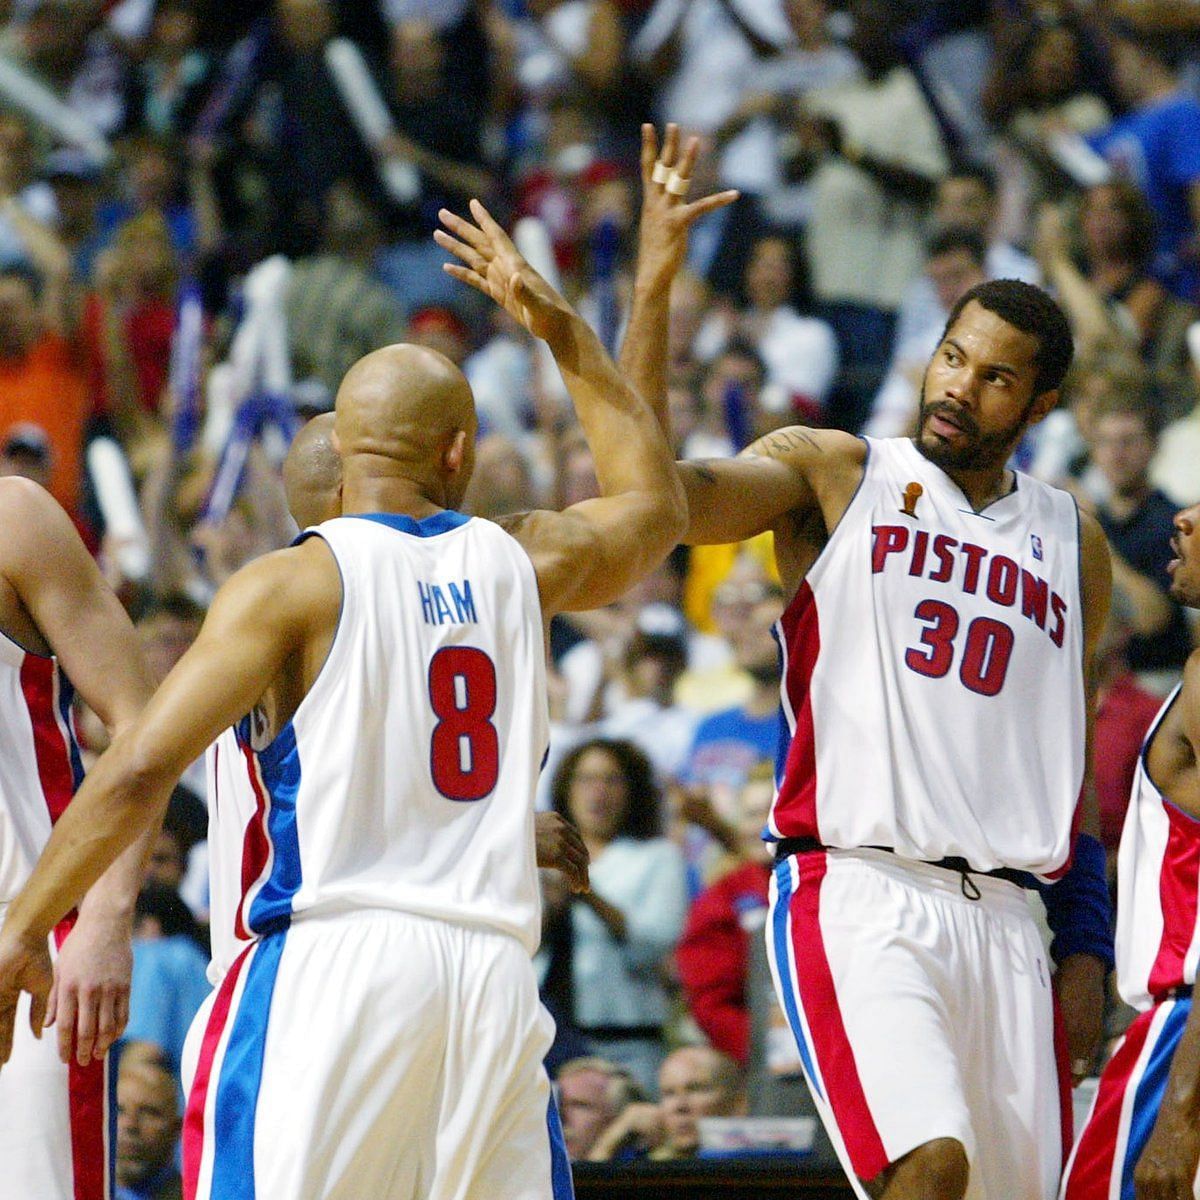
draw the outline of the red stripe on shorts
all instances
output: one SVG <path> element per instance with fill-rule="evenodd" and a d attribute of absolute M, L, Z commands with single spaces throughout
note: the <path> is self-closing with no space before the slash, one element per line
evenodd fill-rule
<path fill-rule="evenodd" d="M 1102 1072 L 1093 1109 L 1081 1133 L 1068 1174 L 1064 1182 L 1063 1200 L 1107 1200 L 1117 1147 L 1122 1108 L 1129 1083 L 1145 1044 L 1156 1009 L 1138 1016 L 1129 1028 L 1122 1043 Z"/>
<path fill-rule="evenodd" d="M 109 1179 L 107 1144 L 107 1056 L 81 1067 L 73 1056 L 69 1065 L 69 1113 L 74 1189 L 74 1200 L 107 1200 Z M 74 926 L 77 914 L 72 911 L 54 930 L 55 945 L 60 948 Z"/>
<path fill-rule="evenodd" d="M 20 683 L 31 722 L 38 775 L 52 824 L 59 819 L 73 796 L 75 787 L 70 758 L 70 749 L 64 737 L 55 708 L 56 664 L 54 660 L 26 653 L 20 669 Z"/>
<path fill-rule="evenodd" d="M 204 1141 L 205 1111 L 213 1066 L 219 1044 L 228 1019 L 234 991 L 246 958 L 253 946 L 248 946 L 234 961 L 217 991 L 202 1041 L 196 1071 L 187 1101 L 182 1133 L 183 1179 L 183 1200 L 194 1200 L 198 1184 Z"/>
<path fill-rule="evenodd" d="M 798 855 L 795 860 L 799 882 L 790 903 L 791 932 L 800 995 L 826 1095 L 856 1174 L 862 1180 L 875 1179 L 890 1163 L 869 1108 L 856 1065 L 854 1052 L 846 1032 L 825 947 L 819 915 L 821 885 L 827 870 L 826 854 Z"/>
<path fill-rule="evenodd" d="M 820 651 L 820 632 L 816 599 L 808 583 L 804 581 L 779 621 L 786 656 L 783 686 L 794 723 L 783 776 L 772 812 L 775 827 L 784 837 L 820 837 L 817 820 L 817 778 L 815 736 L 811 691 L 812 676 Z"/>

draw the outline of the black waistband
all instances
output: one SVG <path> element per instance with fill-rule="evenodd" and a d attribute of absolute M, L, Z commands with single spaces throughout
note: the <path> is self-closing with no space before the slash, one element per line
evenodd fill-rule
<path fill-rule="evenodd" d="M 1030 873 L 1010 868 L 999 868 L 987 871 L 982 871 L 972 867 L 966 859 L 958 856 L 951 856 L 936 860 L 918 860 L 925 864 L 956 872 L 961 876 L 963 894 L 973 899 L 980 899 L 978 887 L 971 881 L 971 876 L 976 875 L 999 879 L 1023 888 L 1033 888 L 1035 884 L 1034 878 Z M 804 837 L 800 838 L 784 838 L 775 843 L 775 859 L 777 863 L 793 855 L 831 849 L 814 838 Z M 896 854 L 893 848 L 881 846 L 869 846 L 861 848 Z"/>

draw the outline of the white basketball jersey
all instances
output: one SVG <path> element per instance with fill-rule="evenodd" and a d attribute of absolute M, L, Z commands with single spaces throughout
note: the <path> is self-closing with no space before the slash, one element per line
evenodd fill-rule
<path fill-rule="evenodd" d="M 53 824 L 62 814 L 82 779 L 82 766 L 71 723 L 73 690 L 54 659 L 26 651 L 0 633 L 0 906 L 12 900 L 27 880 L 50 835 Z"/>
<path fill-rule="evenodd" d="M 269 742 L 255 713 L 220 738 L 209 753 L 214 974 L 219 978 L 244 941 L 300 918 L 368 909 L 392 909 L 495 928 L 517 936 L 532 954 L 539 940 L 540 908 L 534 849 L 533 791 L 549 740 L 541 610 L 534 568 L 520 545 L 494 523 L 447 511 L 423 520 L 377 514 L 336 518 L 301 536 L 321 536 L 335 556 L 342 578 L 342 611 L 328 658 L 291 721 Z"/>
<path fill-rule="evenodd" d="M 1181 690 L 1178 686 L 1166 700 L 1145 738 L 1138 764 L 1119 849 L 1116 960 L 1119 991 L 1128 1004 L 1144 1011 L 1174 989 L 1195 984 L 1200 947 L 1200 823 L 1164 797 L 1149 775 L 1146 760 L 1149 745 Z"/>
<path fill-rule="evenodd" d="M 1018 473 L 1014 490 L 976 514 L 956 484 L 907 439 L 870 440 L 862 483 L 777 628 L 783 656 L 782 697 L 791 733 L 769 826 L 775 837 L 809 838 L 837 848 L 884 847 L 921 861 L 960 856 L 978 870 L 1016 868 L 1051 877 L 1067 864 L 1084 768 L 1085 705 L 1078 516 L 1071 496 Z"/>

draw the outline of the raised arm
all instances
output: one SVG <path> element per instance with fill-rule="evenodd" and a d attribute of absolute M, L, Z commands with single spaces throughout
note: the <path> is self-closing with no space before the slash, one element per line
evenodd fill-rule
<path fill-rule="evenodd" d="M 330 638 L 337 619 L 340 586 L 332 557 L 321 542 L 314 540 L 255 561 L 237 575 L 218 593 L 200 634 L 139 717 L 121 730 L 87 777 L 55 829 L 35 871 L 10 908 L 0 935 L 0 1064 L 8 1059 L 17 997 L 22 989 L 35 994 L 31 1019 L 37 1032 L 48 986 L 46 940 L 49 930 L 137 837 L 160 820 L 172 788 L 183 771 L 226 728 L 250 710 L 293 653 L 299 653 L 321 637 Z"/>
<path fill-rule="evenodd" d="M 528 551 L 536 571 L 544 614 L 593 608 L 610 603 L 659 564 L 680 538 L 685 522 L 685 501 L 666 436 L 648 405 L 623 378 L 586 322 L 519 254 L 508 237 L 478 201 L 471 202 L 474 225 L 444 210 L 440 215 L 450 233 L 439 231 L 434 237 L 461 261 L 446 270 L 496 301 L 531 332 L 547 341 L 568 389 L 594 458 L 601 496 L 573 506 L 562 513 L 535 512 L 505 521 L 506 527 Z"/>
<path fill-rule="evenodd" d="M 846 434 L 797 427 L 773 432 L 749 447 L 736 459 L 684 462 L 676 465 L 688 499 L 689 523 L 684 540 L 690 544 L 721 544 L 740 541 L 774 527 L 791 512 L 820 507 L 829 524 L 839 516 L 861 473 L 864 444 Z M 701 150 L 698 138 L 689 138 L 681 152 L 678 126 L 668 124 L 660 151 L 652 124 L 642 126 L 641 170 L 643 191 L 633 303 L 620 358 L 621 372 L 652 407 L 664 431 L 670 436 L 667 402 L 667 336 L 671 286 L 685 259 L 689 229 L 698 218 L 737 199 L 737 193 L 729 190 L 688 203 L 683 196 Z"/>
<path fill-rule="evenodd" d="M 737 200 L 737 191 L 726 191 L 689 203 L 684 199 L 700 150 L 699 138 L 689 137 L 681 156 L 679 126 L 667 124 L 660 153 L 653 124 L 642 125 L 641 165 L 642 197 L 637 260 L 630 317 L 619 359 L 620 372 L 651 406 L 668 437 L 667 378 L 669 310 L 671 287 L 685 260 L 689 230 L 697 218 Z M 673 174 L 677 181 L 667 186 Z"/>

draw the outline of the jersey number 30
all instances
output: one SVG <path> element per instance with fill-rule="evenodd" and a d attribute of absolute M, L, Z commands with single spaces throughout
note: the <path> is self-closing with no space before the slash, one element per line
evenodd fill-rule
<path fill-rule="evenodd" d="M 488 795 L 496 786 L 499 769 L 499 748 L 497 731 L 492 721 L 497 701 L 497 679 L 494 663 L 483 650 L 467 646 L 443 647 L 434 654 L 429 666 L 428 687 L 431 704 L 438 721 L 433 730 L 430 752 L 432 781 L 442 796 L 455 801 L 477 801 Z"/>
<path fill-rule="evenodd" d="M 958 673 L 964 687 L 988 698 L 997 695 L 1003 687 L 1014 642 L 1014 633 L 1008 625 L 988 617 L 976 617 L 967 628 Z M 960 622 L 958 611 L 943 601 L 925 599 L 916 606 L 914 616 L 926 625 L 921 634 L 921 647 L 910 647 L 905 653 L 905 662 L 910 669 L 932 678 L 943 678 L 951 669 L 955 653 L 955 641 Z"/>

